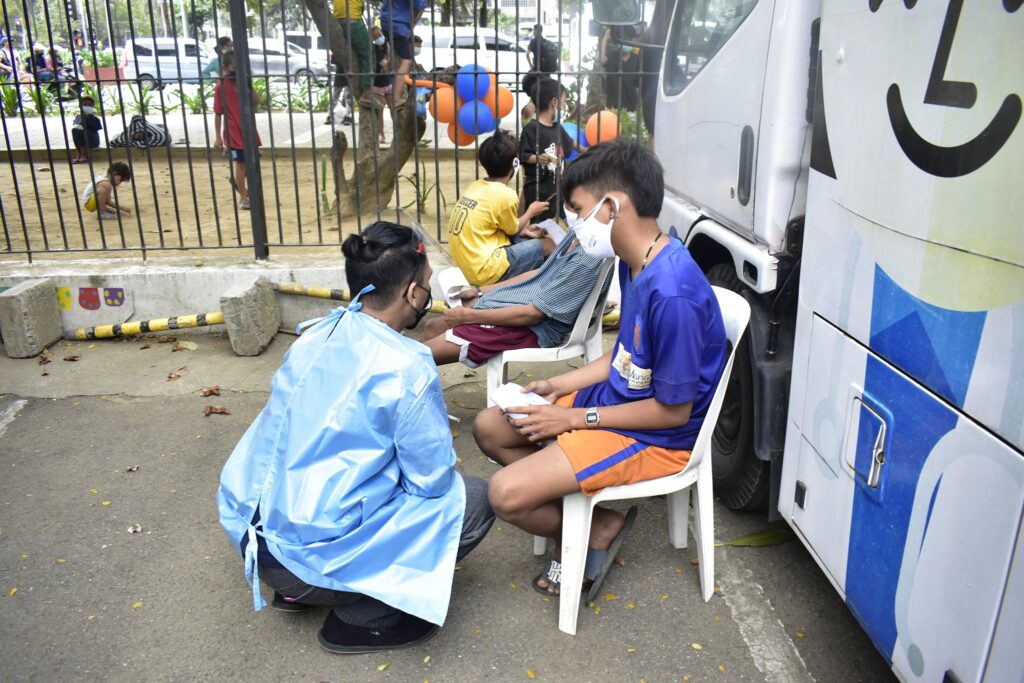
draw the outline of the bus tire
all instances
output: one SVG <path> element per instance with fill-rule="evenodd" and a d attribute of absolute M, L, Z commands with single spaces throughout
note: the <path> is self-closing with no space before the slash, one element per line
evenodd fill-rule
<path fill-rule="evenodd" d="M 754 448 L 754 406 L 753 375 L 750 351 L 749 334 L 745 334 L 740 341 L 718 421 L 711 439 L 713 481 L 715 493 L 727 507 L 733 510 L 763 510 L 767 505 L 771 479 L 770 464 L 757 458 Z M 746 286 L 738 279 L 734 265 L 730 262 L 715 265 L 707 271 L 707 276 L 711 284 L 743 295 Z"/>

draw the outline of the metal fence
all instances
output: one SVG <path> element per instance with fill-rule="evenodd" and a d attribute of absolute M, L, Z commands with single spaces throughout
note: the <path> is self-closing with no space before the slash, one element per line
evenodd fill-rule
<path fill-rule="evenodd" d="M 522 83 L 531 71 L 527 40 L 538 22 L 557 52 L 557 65 L 543 64 L 545 73 L 565 85 L 570 113 L 562 126 L 582 131 L 593 113 L 609 108 L 617 113 L 617 135 L 646 141 L 653 125 L 653 103 L 666 24 L 660 2 L 645 26 L 608 29 L 591 22 L 588 3 L 581 0 L 502 0 L 429 2 L 413 32 L 423 48 L 406 66 L 396 52 L 402 11 L 418 14 L 421 0 L 368 1 L 359 19 L 336 19 L 332 3 L 319 0 L 132 0 L 121 4 L 81 0 L 53 3 L 25 0 L 3 3 L 4 61 L 13 68 L 0 72 L 0 103 L 5 159 L 0 166 L 1 254 L 24 256 L 108 252 L 142 254 L 203 249 L 243 248 L 262 258 L 275 249 L 339 245 L 345 235 L 380 217 L 398 219 L 403 208 L 445 242 L 448 212 L 467 184 L 483 175 L 475 154 L 488 133 L 487 110 L 505 115 L 494 124 L 518 137 L 529 96 Z M 213 100 L 224 75 L 210 65 L 219 55 L 211 45 L 217 36 L 232 37 L 245 165 L 236 167 L 217 144 Z M 132 181 L 113 188 L 117 204 L 130 210 L 107 219 L 83 207 L 82 195 L 88 185 L 117 160 L 131 167 Z M 457 70 L 472 63 L 492 73 L 478 76 L 491 83 L 470 114 L 448 124 L 444 100 L 457 91 Z M 94 98 L 99 142 L 84 162 L 76 163 L 82 99 Z M 366 27 L 382 24 L 390 36 L 379 63 L 371 42 L 369 64 L 360 58 L 355 21 Z M 356 103 L 366 76 L 387 105 L 401 88 L 411 95 L 403 108 L 372 109 Z M 236 188 L 244 183 L 250 191 L 250 207 L 241 206 Z M 260 96 L 251 107 L 250 91 Z"/>

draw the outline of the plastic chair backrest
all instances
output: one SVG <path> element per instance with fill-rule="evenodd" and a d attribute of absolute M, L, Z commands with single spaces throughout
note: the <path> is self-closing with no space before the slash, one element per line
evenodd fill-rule
<path fill-rule="evenodd" d="M 575 344 L 581 344 L 590 337 L 590 331 L 592 327 L 601 325 L 604 304 L 610 287 L 605 288 L 604 284 L 609 278 L 609 274 L 617 259 L 613 257 L 604 260 L 599 267 L 598 274 L 594 287 L 582 306 L 572 329 L 566 341 L 562 346 L 569 346 Z M 594 314 L 600 305 L 601 309 L 597 315 Z"/>
<path fill-rule="evenodd" d="M 748 324 L 750 316 L 749 304 L 737 293 L 718 287 L 712 287 L 718 301 L 731 351 L 705 417 L 703 426 L 698 435 L 691 456 L 691 464 L 698 465 L 708 449 L 723 401 L 739 342 Z"/>

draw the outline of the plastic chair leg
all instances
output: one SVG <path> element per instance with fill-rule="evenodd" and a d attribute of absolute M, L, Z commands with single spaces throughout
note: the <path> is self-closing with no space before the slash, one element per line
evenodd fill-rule
<path fill-rule="evenodd" d="M 685 549 L 688 543 L 690 492 L 691 486 L 681 490 L 670 493 L 667 497 L 667 510 L 670 542 L 674 548 Z"/>
<path fill-rule="evenodd" d="M 603 355 L 603 346 L 602 335 L 599 329 L 592 337 L 584 342 L 584 359 L 587 364 L 599 358 Z"/>
<path fill-rule="evenodd" d="M 714 585 L 714 533 L 712 484 L 708 476 L 699 477 L 696 483 L 695 527 L 697 531 L 696 538 L 698 545 L 699 571 L 702 596 L 705 602 L 709 601 L 713 593 Z"/>
<path fill-rule="evenodd" d="M 543 536 L 533 536 L 533 554 L 536 556 L 541 556 L 546 553 L 547 545 L 547 538 Z"/>
<path fill-rule="evenodd" d="M 577 622 L 591 522 L 591 500 L 583 494 L 573 494 L 563 498 L 563 511 L 561 561 L 562 567 L 559 606 L 559 630 L 572 635 L 576 634 Z"/>
<path fill-rule="evenodd" d="M 486 367 L 487 379 L 486 377 L 487 399 L 487 407 L 495 405 L 492 396 L 497 389 L 505 380 L 505 365 L 503 355 L 504 354 L 500 353 L 488 360 Z"/>

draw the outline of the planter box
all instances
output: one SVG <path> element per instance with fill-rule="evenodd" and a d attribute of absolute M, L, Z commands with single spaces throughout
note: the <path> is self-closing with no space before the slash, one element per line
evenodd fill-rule
<path fill-rule="evenodd" d="M 83 79 L 88 82 L 96 84 L 103 83 L 115 83 L 118 79 L 123 80 L 123 76 L 120 67 L 101 67 L 97 68 L 83 67 Z"/>

